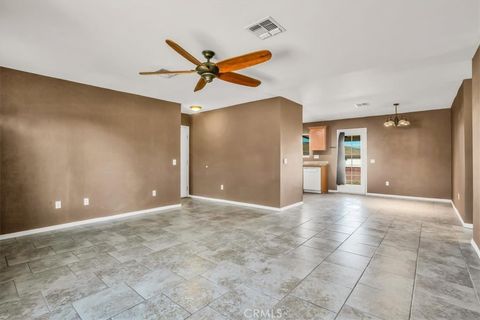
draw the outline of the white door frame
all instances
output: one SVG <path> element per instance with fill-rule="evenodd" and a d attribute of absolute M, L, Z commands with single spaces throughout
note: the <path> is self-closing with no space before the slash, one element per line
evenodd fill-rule
<path fill-rule="evenodd" d="M 341 132 L 344 132 L 346 136 L 349 135 L 360 135 L 361 137 L 361 181 L 361 185 L 337 185 L 337 192 L 347 193 L 366 194 L 367 192 L 367 187 L 368 183 L 367 178 L 368 159 L 367 146 L 367 128 L 355 128 L 353 129 L 341 129 L 337 130 L 337 147 L 338 145 L 338 139 Z M 338 155 L 338 149 L 337 151 L 337 157 Z"/>
<path fill-rule="evenodd" d="M 189 196 L 189 131 L 190 127 L 182 125 L 180 129 L 180 194 L 181 198 Z"/>

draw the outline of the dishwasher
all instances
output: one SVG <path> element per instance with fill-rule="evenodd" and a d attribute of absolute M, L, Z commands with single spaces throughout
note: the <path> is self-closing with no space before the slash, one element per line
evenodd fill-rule
<path fill-rule="evenodd" d="M 319 167 L 304 167 L 303 170 L 303 186 L 304 192 L 319 193 L 321 193 L 321 168 Z"/>

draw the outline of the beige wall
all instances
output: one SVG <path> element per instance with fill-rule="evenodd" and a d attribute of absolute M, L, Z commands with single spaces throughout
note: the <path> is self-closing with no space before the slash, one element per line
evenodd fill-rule
<path fill-rule="evenodd" d="M 463 82 L 452 105 L 451 113 L 452 125 L 452 199 L 457 209 L 465 223 L 472 223 L 472 186 L 473 182 L 472 173 L 472 86 L 471 78 Z"/>
<path fill-rule="evenodd" d="M 320 159 L 329 161 L 329 189 L 336 190 L 336 133 L 338 129 L 361 128 L 367 128 L 368 171 L 368 192 L 386 194 L 448 199 L 451 199 L 451 143 L 450 120 L 450 108 L 432 111 L 418 112 L 406 114 L 413 124 L 407 128 L 384 128 L 385 116 L 360 118 L 310 123 L 304 124 L 304 131 L 310 126 L 327 125 L 328 150 L 324 152 L 319 152 Z M 375 159 L 376 163 L 371 165 L 370 159 Z M 390 186 L 385 186 L 385 181 L 390 181 Z"/>
<path fill-rule="evenodd" d="M 302 106 L 284 98 L 280 98 L 281 124 L 280 123 L 281 146 L 281 207 L 283 207 L 302 201 L 303 197 L 303 169 L 302 148 L 301 137 L 303 129 L 302 122 Z M 287 164 L 283 163 L 283 159 L 287 159 Z"/>
<path fill-rule="evenodd" d="M 473 213 L 474 233 L 473 237 L 477 245 L 480 247 L 480 46 L 473 59 L 472 95 L 472 121 L 473 128 L 472 132 L 473 158 Z"/>
<path fill-rule="evenodd" d="M 179 203 L 179 166 L 172 166 L 172 159 L 179 159 L 180 104 L 173 103 L 37 75 L 1 68 L 1 87 L 1 176 L 1 234 L 109 215 Z M 62 209 L 54 209 L 54 200 L 62 200 Z M 83 206 L 83 197 L 90 197 L 90 206 Z M 157 197 L 152 197 L 151 190 L 157 190 Z"/>
<path fill-rule="evenodd" d="M 298 182 L 301 177 L 301 141 L 299 137 L 301 132 L 301 107 L 285 99 L 279 97 L 237 105 L 192 115 L 192 121 L 190 131 L 190 193 L 196 195 L 275 207 L 278 207 L 301 201 L 302 193 L 302 186 Z M 291 181 L 294 192 L 282 201 L 282 180 Z M 289 157 L 286 171 L 281 168 L 282 152 Z M 291 154 L 298 149 L 298 155 Z M 223 183 L 224 190 L 219 189 Z M 281 127 L 286 127 L 282 132 Z"/>

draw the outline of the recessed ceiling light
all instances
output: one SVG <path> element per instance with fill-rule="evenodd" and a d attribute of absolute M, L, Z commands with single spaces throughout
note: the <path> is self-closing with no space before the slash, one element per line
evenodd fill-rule
<path fill-rule="evenodd" d="M 369 106 L 369 103 L 365 102 L 361 103 L 356 103 L 355 106 L 356 108 L 360 108 Z"/>
<path fill-rule="evenodd" d="M 202 107 L 198 105 L 193 105 L 195 106 L 190 106 L 190 109 L 195 112 L 199 111 L 203 108 Z"/>

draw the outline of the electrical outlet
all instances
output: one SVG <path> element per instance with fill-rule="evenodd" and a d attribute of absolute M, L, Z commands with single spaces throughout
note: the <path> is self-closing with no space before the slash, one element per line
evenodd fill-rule
<path fill-rule="evenodd" d="M 285 166 L 288 162 L 288 159 L 286 158 L 283 159 L 283 163 Z"/>
<path fill-rule="evenodd" d="M 157 194 L 156 190 L 152 190 L 152 196 L 155 197 L 157 196 Z"/>
<path fill-rule="evenodd" d="M 89 204 L 89 198 L 84 198 L 83 200 L 83 204 L 84 206 L 88 206 Z"/>
<path fill-rule="evenodd" d="M 220 186 L 220 190 L 224 190 L 224 185 L 222 183 Z"/>
<path fill-rule="evenodd" d="M 205 168 L 208 168 L 208 165 L 205 165 Z"/>
<path fill-rule="evenodd" d="M 61 207 L 61 201 L 57 201 L 59 200 L 55 201 L 55 209 L 60 209 Z"/>
<path fill-rule="evenodd" d="M 385 185 L 388 186 L 390 185 L 390 182 L 389 181 L 385 181 Z"/>
<path fill-rule="evenodd" d="M 375 164 L 376 160 L 374 159 L 370 159 L 370 162 L 371 164 Z"/>
<path fill-rule="evenodd" d="M 172 165 L 175 166 L 176 166 L 177 162 L 177 160 L 175 159 L 172 160 Z"/>

